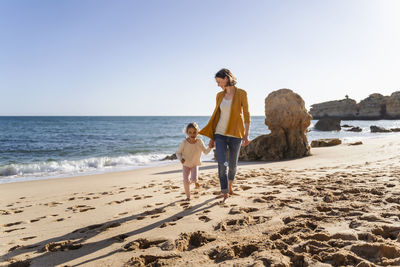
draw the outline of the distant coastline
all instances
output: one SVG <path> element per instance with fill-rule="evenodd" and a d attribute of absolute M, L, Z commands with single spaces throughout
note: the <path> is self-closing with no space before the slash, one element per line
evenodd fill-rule
<path fill-rule="evenodd" d="M 358 103 L 347 96 L 345 99 L 325 102 L 312 105 L 309 112 L 313 117 L 313 119 L 319 119 L 328 117 L 331 118 L 335 118 L 343 120 L 393 120 L 400 119 L 400 91 L 396 91 L 389 96 L 384 96 L 380 94 L 376 93 L 369 95 L 366 99 L 362 100 Z"/>

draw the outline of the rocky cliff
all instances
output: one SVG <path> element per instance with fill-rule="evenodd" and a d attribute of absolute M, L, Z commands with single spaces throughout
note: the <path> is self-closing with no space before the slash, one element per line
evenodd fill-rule
<path fill-rule="evenodd" d="M 310 113 L 313 117 L 313 119 L 318 119 L 326 117 L 337 118 L 344 120 L 364 120 L 387 119 L 400 119 L 400 91 L 394 93 L 390 96 L 385 96 L 376 93 L 372 94 L 357 104 L 355 100 L 349 98 L 341 100 L 332 101 L 311 105 Z"/>
<path fill-rule="evenodd" d="M 357 104 L 355 100 L 351 99 L 342 99 L 344 100 L 339 100 L 326 102 L 318 104 L 311 105 L 310 113 L 313 117 L 313 119 L 317 119 L 325 117 L 330 117 L 343 119 L 348 118 L 352 118 L 358 115 L 358 111 Z"/>
<path fill-rule="evenodd" d="M 394 119 L 399 118 L 400 110 L 400 91 L 396 92 L 395 92 L 387 99 L 386 104 L 386 117 L 390 119 Z"/>

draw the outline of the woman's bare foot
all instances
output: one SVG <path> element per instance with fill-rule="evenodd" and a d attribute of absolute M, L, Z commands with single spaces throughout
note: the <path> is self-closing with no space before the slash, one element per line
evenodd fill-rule
<path fill-rule="evenodd" d="M 190 201 L 190 198 L 186 198 L 185 201 Z"/>
<path fill-rule="evenodd" d="M 221 203 L 225 203 L 226 200 L 229 196 L 229 194 L 223 194 L 223 201 L 222 199 Z"/>
<path fill-rule="evenodd" d="M 238 193 L 231 191 L 230 190 L 229 195 L 240 195 Z"/>

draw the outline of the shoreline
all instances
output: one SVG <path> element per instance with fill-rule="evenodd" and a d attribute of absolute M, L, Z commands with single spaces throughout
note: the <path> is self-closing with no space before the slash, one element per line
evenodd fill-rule
<path fill-rule="evenodd" d="M 7 176 L 0 176 L 0 180 L 4 181 L 0 181 L 0 185 L 4 184 L 13 183 L 18 183 L 30 181 L 34 181 L 54 179 L 60 179 L 74 177 L 81 177 L 94 175 L 109 174 L 121 172 L 140 170 L 141 169 L 154 168 L 178 164 L 179 165 L 177 161 L 164 160 L 160 160 L 155 161 L 151 161 L 143 165 L 131 166 L 123 166 L 115 167 L 115 169 L 106 169 L 106 167 L 101 168 L 96 170 L 84 170 L 79 173 L 75 171 L 72 173 L 63 173 L 50 175 L 36 176 L 17 177 L 13 178 L 7 178 Z M 378 133 L 374 136 L 353 136 L 326 137 L 329 138 L 337 138 L 342 140 L 342 144 L 346 145 L 346 144 L 357 141 L 374 140 L 379 140 L 387 138 L 394 138 L 400 135 L 397 131 L 392 133 Z M 217 163 L 212 160 L 211 154 L 203 156 L 203 163 Z M 309 142 L 311 145 L 311 138 Z M 162 154 L 165 155 L 170 155 L 168 154 Z"/>
<path fill-rule="evenodd" d="M 387 262 L 400 263 L 400 247 L 392 238 L 384 238 L 400 226 L 396 202 L 400 195 L 399 186 L 400 169 L 398 165 L 399 137 L 394 136 L 384 138 L 363 140 L 364 145 L 350 146 L 344 144 L 332 147 L 311 148 L 312 155 L 304 158 L 275 162 L 240 162 L 234 188 L 239 195 L 230 197 L 225 204 L 220 204 L 216 163 L 203 163 L 199 172 L 200 189 L 191 191 L 193 199 L 185 203 L 180 164 L 101 174 L 1 184 L 0 193 L 5 200 L 0 203 L 0 232 L 0 267 L 18 261 L 30 262 L 30 266 L 128 266 L 151 259 L 155 262 L 178 266 L 190 264 L 209 266 L 240 264 L 268 261 L 282 264 L 295 263 L 299 257 L 313 265 L 318 261 L 327 263 L 336 261 L 329 251 L 334 250 L 345 263 L 368 261 L 367 256 L 359 247 L 383 253 L 387 250 L 396 252 L 386 254 Z M 315 244 L 327 248 L 326 257 L 317 258 L 296 246 L 301 242 L 305 246 Z M 369 233 L 374 243 L 363 240 L 363 233 Z M 337 246 L 332 242 L 347 242 L 350 248 Z M 387 226 L 380 236 L 377 228 Z M 297 257 L 292 256 L 284 251 L 292 251 Z M 376 259 L 374 264 L 384 264 Z"/>

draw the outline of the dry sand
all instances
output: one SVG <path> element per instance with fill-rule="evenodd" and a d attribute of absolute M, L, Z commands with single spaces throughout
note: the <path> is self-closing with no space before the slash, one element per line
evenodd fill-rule
<path fill-rule="evenodd" d="M 186 203 L 183 190 L 180 164 L 167 166 L 107 174 L 6 184 L 0 185 L 0 255 L 0 266 L 115 266 L 335 266 L 363 266 L 400 265 L 400 192 L 399 188 L 400 174 L 399 158 L 400 138 L 392 136 L 383 138 L 366 140 L 363 145 L 355 146 L 341 145 L 334 147 L 312 149 L 312 156 L 291 161 L 240 163 L 234 187 L 238 194 L 229 198 L 224 205 L 220 203 L 216 163 L 204 163 L 200 170 L 201 189 L 192 189 L 192 200 Z"/>

